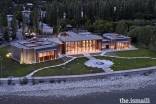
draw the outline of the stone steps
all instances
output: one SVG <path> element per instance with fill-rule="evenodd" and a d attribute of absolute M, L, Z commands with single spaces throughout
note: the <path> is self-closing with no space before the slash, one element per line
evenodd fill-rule
<path fill-rule="evenodd" d="M 67 56 L 65 56 L 63 57 L 62 58 L 64 62 L 71 60 L 69 59 L 73 59 L 72 58 Z"/>

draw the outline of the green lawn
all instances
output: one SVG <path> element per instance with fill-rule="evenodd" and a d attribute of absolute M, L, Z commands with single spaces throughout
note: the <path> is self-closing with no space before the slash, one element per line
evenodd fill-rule
<path fill-rule="evenodd" d="M 43 67 L 55 65 L 63 63 L 63 60 L 61 59 L 54 60 L 41 63 L 35 64 L 36 65 L 30 64 L 32 65 L 28 64 L 21 64 L 13 59 L 11 58 L 7 58 L 6 55 L 8 53 L 8 49 L 10 49 L 10 46 L 6 46 L 8 47 L 1 48 L 0 51 L 0 56 L 2 56 L 3 57 L 2 62 L 2 67 L 3 65 L 2 72 L 2 77 L 7 77 L 12 76 L 19 77 L 24 76 L 39 68 L 42 68 Z"/>
<path fill-rule="evenodd" d="M 55 65 L 63 63 L 63 59 L 59 59 L 42 63 L 34 64 L 36 65 L 30 64 L 21 64 L 11 58 L 7 58 L 6 55 L 8 53 L 8 49 L 10 49 L 10 46 L 6 46 L 8 47 L 1 48 L 0 51 L 0 56 L 4 57 L 3 58 L 2 63 L 3 68 L 2 69 L 2 77 L 10 77 L 8 76 L 20 77 L 24 76 L 39 68 Z M 83 74 L 96 73 L 103 72 L 103 70 L 101 69 L 88 67 L 83 64 L 89 59 L 85 58 L 78 58 L 69 63 L 64 66 L 57 67 L 45 69 L 40 71 L 34 74 L 36 75 L 33 76 L 49 76 L 54 75 L 52 76 L 61 75 L 74 75 Z M 101 59 L 106 59 L 114 62 L 115 64 L 111 67 L 114 71 L 121 70 L 125 70 L 137 68 L 141 68 L 145 67 L 156 66 L 156 60 L 152 59 L 148 59 L 144 58 L 140 59 L 129 59 L 113 58 L 101 56 L 96 56 L 96 58 Z M 147 49 L 136 46 L 140 49 L 139 50 L 127 51 L 115 52 L 118 56 L 129 57 L 138 57 L 143 56 L 152 57 L 156 57 L 156 53 L 155 51 L 151 51 Z"/>
<path fill-rule="evenodd" d="M 88 59 L 86 58 L 78 58 L 76 59 L 71 62 L 70 62 L 64 66 L 61 66 L 52 68 L 44 69 L 40 71 L 39 71 L 32 76 L 49 76 L 64 75 L 74 75 L 87 74 L 94 73 L 105 72 L 101 69 L 88 67 L 84 64 Z"/>
<path fill-rule="evenodd" d="M 138 68 L 142 68 L 147 67 L 156 66 L 156 59 L 141 58 L 140 60 L 140 58 L 136 59 L 138 58 L 134 59 L 129 59 L 115 58 L 108 57 L 102 56 L 95 56 L 95 58 L 100 59 L 104 59 L 112 61 L 114 63 L 112 67 L 110 68 L 113 69 L 115 71 L 122 70 L 126 70 Z"/>
<path fill-rule="evenodd" d="M 123 57 L 146 57 L 144 56 L 149 57 L 156 57 L 156 52 L 154 51 L 148 50 L 150 49 L 143 48 L 135 44 L 135 46 L 140 50 L 133 50 L 123 51 L 113 52 L 117 55 Z"/>

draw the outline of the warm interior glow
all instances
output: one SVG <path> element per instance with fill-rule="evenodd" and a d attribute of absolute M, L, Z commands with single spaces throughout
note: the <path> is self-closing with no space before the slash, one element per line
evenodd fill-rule
<path fill-rule="evenodd" d="M 38 62 L 43 62 L 48 60 L 52 60 L 55 59 L 56 55 L 55 57 L 55 51 L 53 50 L 54 51 L 42 52 L 38 53 Z"/>
<path fill-rule="evenodd" d="M 123 42 L 125 43 L 118 42 L 116 48 L 119 49 L 126 49 L 130 48 L 130 43 L 128 42 Z"/>
<path fill-rule="evenodd" d="M 83 41 L 71 42 L 66 42 L 66 54 L 83 53 L 86 52 L 91 52 L 100 51 L 101 49 L 101 41 L 99 40 L 85 40 L 87 41 Z"/>

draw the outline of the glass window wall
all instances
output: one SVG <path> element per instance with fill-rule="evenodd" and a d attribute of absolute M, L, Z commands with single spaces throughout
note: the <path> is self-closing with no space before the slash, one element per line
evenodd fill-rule
<path fill-rule="evenodd" d="M 87 41 L 82 41 L 70 42 L 66 42 L 66 54 L 83 53 L 88 52 L 102 51 L 101 50 L 101 42 L 103 41 L 99 40 L 85 40 Z"/>
<path fill-rule="evenodd" d="M 119 49 L 123 49 L 130 48 L 130 43 L 128 42 L 123 42 L 125 43 L 118 42 L 116 48 Z"/>
<path fill-rule="evenodd" d="M 43 62 L 48 60 L 52 60 L 55 59 L 55 51 L 49 51 L 47 52 L 39 52 L 38 55 L 38 62 Z"/>

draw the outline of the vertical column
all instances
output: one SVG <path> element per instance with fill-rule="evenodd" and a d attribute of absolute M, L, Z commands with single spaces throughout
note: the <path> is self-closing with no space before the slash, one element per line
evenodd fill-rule
<path fill-rule="evenodd" d="M 90 39 L 88 42 L 88 49 L 90 53 Z"/>
<path fill-rule="evenodd" d="M 95 51 L 97 51 L 97 40 L 95 40 Z"/>
<path fill-rule="evenodd" d="M 83 52 L 83 41 L 81 41 L 81 52 Z"/>
<path fill-rule="evenodd" d="M 93 52 L 93 40 L 91 40 L 91 48 Z"/>
<path fill-rule="evenodd" d="M 84 41 L 85 46 L 84 47 L 84 52 L 86 52 L 86 41 Z"/>
<path fill-rule="evenodd" d="M 54 59 L 56 59 L 56 50 L 54 50 Z"/>
<path fill-rule="evenodd" d="M 76 41 L 74 45 L 75 51 L 76 54 L 77 52 L 76 48 L 77 46 Z"/>

